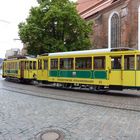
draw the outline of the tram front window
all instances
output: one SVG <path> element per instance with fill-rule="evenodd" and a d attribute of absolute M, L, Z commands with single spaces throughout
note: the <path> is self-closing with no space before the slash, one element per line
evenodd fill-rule
<path fill-rule="evenodd" d="M 137 70 L 140 70 L 140 55 L 138 55 L 137 58 Z"/>
<path fill-rule="evenodd" d="M 121 69 L 121 57 L 111 57 L 111 69 Z"/>
<path fill-rule="evenodd" d="M 124 56 L 124 69 L 127 70 L 134 70 L 135 66 L 134 63 L 135 63 L 134 59 L 134 55 L 129 56 L 125 55 L 127 56 Z"/>

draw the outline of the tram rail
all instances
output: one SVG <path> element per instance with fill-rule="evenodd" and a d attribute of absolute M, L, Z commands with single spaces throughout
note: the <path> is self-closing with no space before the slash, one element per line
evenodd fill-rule
<path fill-rule="evenodd" d="M 107 108 L 118 109 L 122 110 L 131 111 L 140 112 L 140 106 L 135 104 L 121 103 L 115 103 L 112 101 L 108 102 L 108 101 L 101 97 L 100 99 L 95 97 L 95 98 L 90 99 L 85 96 L 83 97 L 75 96 L 68 94 L 64 94 L 52 93 L 54 94 L 48 92 L 44 93 L 43 92 L 37 93 L 39 92 L 34 92 L 33 90 L 29 90 L 19 87 L 14 88 L 14 86 L 9 86 L 1 88 L 3 90 L 12 92 L 26 95 L 39 97 L 42 98 L 46 98 L 50 99 L 63 101 L 75 103 L 89 105 L 103 107 Z M 115 95 L 113 96 L 124 96 L 124 98 L 133 96 L 135 98 L 140 98 L 140 96 L 136 95 L 120 94 L 118 95 L 118 93 L 115 94 L 110 92 L 111 93 L 108 93 L 102 94 L 99 96 L 107 96 L 109 97 L 109 94 L 111 95 L 110 96 Z M 60 91 L 59 92 L 61 91 L 63 92 L 66 91 L 67 93 L 67 89 L 64 89 L 55 87 L 47 86 L 48 87 L 44 87 L 44 88 L 58 92 L 56 91 Z M 89 92 L 87 93 L 87 91 L 83 90 L 74 89 L 70 91 L 72 92 L 79 93 L 83 92 L 83 94 L 90 94 L 89 93 Z M 99 93 L 95 93 L 96 96 Z M 68 88 L 68 92 L 70 92 L 69 90 Z"/>

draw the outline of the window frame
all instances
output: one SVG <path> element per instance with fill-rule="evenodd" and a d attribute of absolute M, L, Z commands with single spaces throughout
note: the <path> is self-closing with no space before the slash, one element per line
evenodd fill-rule
<path fill-rule="evenodd" d="M 140 54 L 137 55 L 136 56 L 136 70 L 138 70 L 139 70 L 140 70 L 140 66 L 139 65 L 139 69 L 138 68 L 138 55 L 140 59 Z M 139 59 L 139 61 L 140 61 L 140 60 Z"/>
<path fill-rule="evenodd" d="M 35 61 L 33 61 L 33 65 L 32 69 L 35 70 L 36 70 L 37 66 L 37 62 Z"/>
<path fill-rule="evenodd" d="M 42 59 L 38 59 L 38 70 L 42 70 Z"/>
<path fill-rule="evenodd" d="M 122 61 L 123 57 L 120 55 L 116 55 L 118 56 L 110 56 L 111 60 L 111 70 L 122 70 L 122 65 L 123 67 Z M 113 68 L 112 65 L 112 58 L 120 58 L 120 62 L 117 64 L 119 64 L 119 68 L 115 66 L 117 68 Z M 117 59 L 117 61 L 118 61 L 118 60 Z"/>
<path fill-rule="evenodd" d="M 75 70 L 92 70 L 92 56 L 87 57 L 89 56 L 85 57 L 76 57 L 75 60 Z M 86 61 L 84 62 L 86 67 L 84 67 L 78 68 L 77 66 L 77 62 L 76 62 L 78 58 L 79 60 L 84 59 L 84 61 L 86 57 L 86 59 L 90 58 L 91 62 L 90 60 L 90 67 L 87 67 L 88 64 L 89 66 L 88 61 Z M 80 63 L 81 63 L 81 62 L 80 61 Z"/>
<path fill-rule="evenodd" d="M 74 69 L 74 58 L 60 58 L 60 64 L 59 65 L 60 70 L 73 70 Z M 61 63 L 63 62 L 61 60 L 64 60 L 63 63 L 65 62 L 65 60 L 68 60 L 67 62 L 67 65 L 68 67 L 66 68 L 64 66 L 63 67 L 61 67 Z M 69 67 L 69 62 L 71 63 L 71 66 Z M 70 60 L 70 61 L 69 60 Z"/>
<path fill-rule="evenodd" d="M 93 68 L 95 70 L 106 70 L 106 56 L 94 56 L 93 61 L 93 65 L 94 63 Z M 96 59 L 101 59 L 103 60 L 104 59 L 104 62 L 101 63 L 105 65 L 104 66 L 100 68 L 97 68 L 97 62 L 95 62 Z M 102 58 L 103 58 L 103 59 L 102 59 Z"/>
<path fill-rule="evenodd" d="M 59 59 L 58 58 L 52 58 L 50 59 L 50 70 L 58 70 L 59 67 L 58 65 L 59 65 Z M 52 67 L 53 65 L 56 65 L 56 66 Z M 52 61 L 54 64 L 52 65 Z M 56 60 L 56 62 L 55 61 Z M 53 61 L 54 61 L 54 62 Z M 56 64 L 55 63 L 56 63 Z"/>
<path fill-rule="evenodd" d="M 131 70 L 135 70 L 135 55 L 133 54 L 131 55 L 124 55 L 124 70 L 127 70 L 125 71 L 129 70 L 128 71 Z M 133 64 L 133 68 L 131 68 L 132 65 L 130 63 L 129 65 L 129 69 L 127 66 L 127 69 L 125 67 L 126 63 L 125 65 L 126 61 L 125 63 L 125 57 L 133 57 Z M 131 62 L 126 62 L 129 63 Z"/>
<path fill-rule="evenodd" d="M 43 59 L 44 69 L 44 70 L 48 70 L 48 59 Z"/>

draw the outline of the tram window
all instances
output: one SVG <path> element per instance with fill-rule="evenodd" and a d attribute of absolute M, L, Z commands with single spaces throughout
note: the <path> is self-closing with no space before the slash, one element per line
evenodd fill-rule
<path fill-rule="evenodd" d="M 42 69 L 42 60 L 38 60 L 38 69 Z"/>
<path fill-rule="evenodd" d="M 12 63 L 9 63 L 9 69 L 11 69 L 11 67 Z"/>
<path fill-rule="evenodd" d="M 13 65 L 14 63 L 13 68 L 14 69 L 16 69 L 16 63 L 14 61 Z"/>
<path fill-rule="evenodd" d="M 28 64 L 25 60 L 25 68 L 27 71 L 28 67 Z M 21 63 L 22 65 L 22 62 Z"/>
<path fill-rule="evenodd" d="M 121 69 L 121 57 L 111 57 L 111 69 Z"/>
<path fill-rule="evenodd" d="M 15 61 L 13 64 L 13 69 L 15 69 Z"/>
<path fill-rule="evenodd" d="M 138 55 L 137 58 L 137 70 L 140 70 L 140 55 Z"/>
<path fill-rule="evenodd" d="M 124 69 L 127 70 L 134 70 L 135 66 L 134 68 L 134 55 L 130 55 L 132 56 L 124 56 Z"/>
<path fill-rule="evenodd" d="M 20 65 L 21 67 L 20 68 L 21 70 L 26 69 L 28 69 L 28 63 L 24 61 L 21 61 Z"/>
<path fill-rule="evenodd" d="M 19 70 L 21 67 L 21 62 L 19 62 L 18 67 Z"/>
<path fill-rule="evenodd" d="M 13 63 L 9 64 L 11 66 L 9 66 L 11 70 L 12 64 Z"/>
<path fill-rule="evenodd" d="M 32 61 L 30 61 L 30 69 L 32 69 L 33 68 L 32 63 Z"/>
<path fill-rule="evenodd" d="M 10 69 L 12 69 L 12 67 L 13 63 L 10 64 Z"/>
<path fill-rule="evenodd" d="M 11 69 L 13 69 L 14 65 L 13 61 L 11 64 Z"/>
<path fill-rule="evenodd" d="M 58 69 L 58 59 L 51 59 L 51 69 Z"/>
<path fill-rule="evenodd" d="M 90 57 L 83 57 L 85 58 L 82 57 L 80 58 L 76 58 L 75 61 L 76 65 L 76 69 L 91 69 L 92 68 L 92 64 L 91 61 L 92 63 L 92 58 Z"/>
<path fill-rule="evenodd" d="M 9 69 L 11 69 L 11 67 L 12 63 L 9 63 Z"/>
<path fill-rule="evenodd" d="M 105 69 L 105 57 L 104 56 L 102 57 L 94 57 L 94 69 Z"/>
<path fill-rule="evenodd" d="M 28 65 L 27 61 L 24 62 L 25 66 L 26 71 L 28 69 Z M 21 66 L 23 62 L 21 62 L 20 65 Z"/>
<path fill-rule="evenodd" d="M 44 60 L 44 69 L 48 69 L 48 60 Z"/>
<path fill-rule="evenodd" d="M 16 61 L 15 66 L 16 71 L 18 68 L 18 63 Z"/>
<path fill-rule="evenodd" d="M 15 63 L 13 62 L 12 70 L 13 69 L 15 69 Z"/>
<path fill-rule="evenodd" d="M 12 61 L 11 69 L 14 69 L 14 63 Z"/>
<path fill-rule="evenodd" d="M 33 68 L 35 71 L 36 67 L 36 61 L 33 61 Z"/>
<path fill-rule="evenodd" d="M 9 63 L 7 63 L 7 69 L 9 69 Z"/>
<path fill-rule="evenodd" d="M 60 69 L 73 69 L 73 58 L 63 58 L 65 59 L 60 59 Z"/>

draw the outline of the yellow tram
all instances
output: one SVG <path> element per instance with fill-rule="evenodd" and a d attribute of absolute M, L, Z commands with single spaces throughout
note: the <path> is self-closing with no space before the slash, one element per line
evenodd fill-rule
<path fill-rule="evenodd" d="M 37 80 L 43 82 L 51 82 L 63 85 L 64 86 L 85 85 L 92 89 L 98 90 L 107 88 L 110 89 L 114 89 L 121 90 L 127 88 L 129 88 L 140 89 L 140 51 L 136 50 L 119 49 L 119 50 L 115 49 L 111 50 L 105 49 L 101 49 L 103 50 L 98 50 L 76 51 L 72 52 L 52 53 L 45 55 L 39 56 L 37 59 L 38 63 L 37 74 Z"/>
<path fill-rule="evenodd" d="M 68 87 L 79 86 L 85 86 L 93 90 L 109 89 L 122 90 L 126 88 L 131 89 L 140 89 L 140 51 L 128 49 L 124 49 L 115 49 L 111 50 L 107 49 L 95 50 L 79 51 L 56 53 L 52 53 L 41 55 L 36 58 L 16 58 L 6 59 L 3 63 L 3 72 L 2 76 L 5 78 L 16 78 L 24 82 L 29 81 L 36 80 L 43 83 L 54 83 L 58 86 Z"/>
<path fill-rule="evenodd" d="M 37 72 L 36 67 L 37 63 L 36 65 L 36 59 L 34 58 L 21 57 L 17 58 L 13 58 L 5 59 L 3 62 L 3 75 L 2 73 L 3 78 L 11 78 L 18 79 L 22 82 L 30 82 L 30 81 L 35 79 L 36 77 Z"/>

